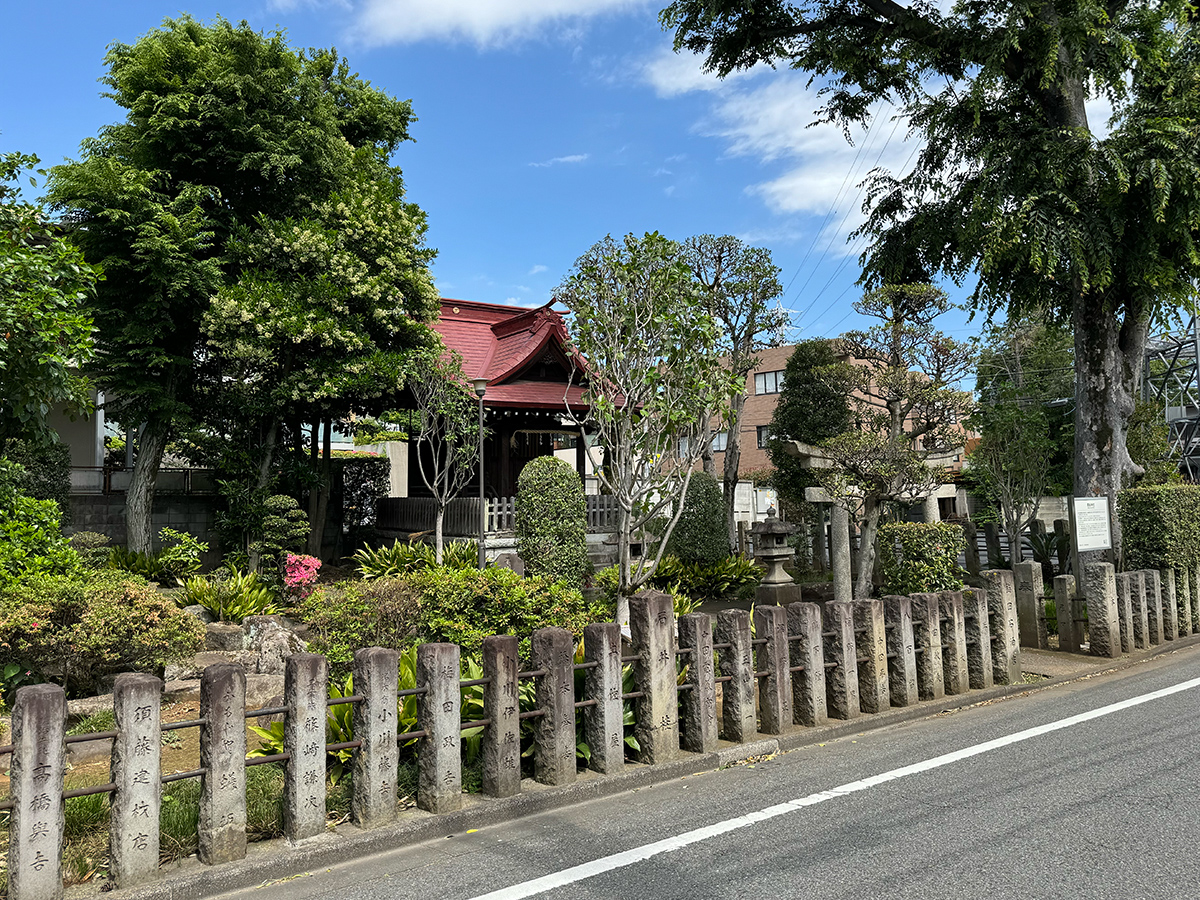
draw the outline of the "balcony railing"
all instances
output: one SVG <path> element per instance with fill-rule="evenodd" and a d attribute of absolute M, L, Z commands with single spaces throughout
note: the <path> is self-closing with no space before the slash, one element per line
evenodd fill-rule
<path fill-rule="evenodd" d="M 132 475 L 132 469 L 120 469 L 96 467 L 71 467 L 71 493 L 98 495 L 120 494 L 127 491 Z M 161 468 L 156 479 L 156 492 L 168 494 L 216 494 L 215 476 L 212 470 L 185 468 Z"/>
<path fill-rule="evenodd" d="M 436 506 L 432 497 L 384 498 L 377 502 L 377 527 L 384 530 L 414 533 L 434 530 Z M 446 536 L 461 537 L 477 536 L 480 525 L 480 500 L 476 497 L 455 499 L 447 506 L 443 523 L 443 531 Z M 607 495 L 589 495 L 586 499 L 587 531 L 595 533 L 610 533 L 617 530 L 619 518 L 619 510 L 615 498 Z M 485 532 L 490 535 L 514 532 L 516 520 L 516 501 L 514 497 L 486 498 L 486 519 Z"/>

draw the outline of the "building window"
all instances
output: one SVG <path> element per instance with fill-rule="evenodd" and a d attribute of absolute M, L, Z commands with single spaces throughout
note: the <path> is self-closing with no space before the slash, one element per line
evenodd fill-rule
<path fill-rule="evenodd" d="M 713 434 L 712 438 L 711 447 L 712 452 L 724 452 L 727 450 L 728 436 L 727 432 L 724 431 Z"/>
<path fill-rule="evenodd" d="M 781 392 L 784 384 L 785 370 L 779 370 L 775 371 L 758 373 L 755 374 L 755 395 L 770 394 L 775 394 Z"/>
<path fill-rule="evenodd" d="M 769 426 L 761 425 L 756 427 L 757 437 L 757 447 L 760 449 L 767 449 L 769 441 L 771 437 L 769 433 Z"/>

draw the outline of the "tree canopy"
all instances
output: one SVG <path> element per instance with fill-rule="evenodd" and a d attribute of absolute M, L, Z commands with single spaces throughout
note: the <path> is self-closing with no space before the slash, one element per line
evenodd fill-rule
<path fill-rule="evenodd" d="M 47 220 L 40 206 L 23 201 L 18 181 L 22 170 L 37 165 L 36 157 L 13 153 L 0 155 L 0 452 L 13 439 L 44 441 L 53 436 L 46 419 L 53 405 L 63 404 L 73 413 L 91 408 L 88 383 L 78 370 L 89 362 L 94 351 L 92 318 L 87 306 L 100 276 L 99 269 L 87 263 L 80 252 Z"/>
<path fill-rule="evenodd" d="M 112 398 L 110 412 L 128 426 L 145 423 L 126 508 L 132 548 L 145 549 L 149 542 L 149 509 L 155 475 L 168 436 L 203 416 L 204 377 L 220 379 L 220 367 L 262 361 L 271 341 L 299 325 L 300 284 L 317 294 L 310 302 L 333 311 L 354 291 L 370 296 L 379 314 L 348 314 L 346 330 L 365 319 L 395 330 L 399 344 L 413 337 L 412 323 L 432 317 L 422 217 L 400 201 L 399 176 L 387 159 L 408 136 L 412 106 L 372 87 L 331 50 L 294 51 L 280 32 L 264 34 L 219 18 L 207 25 L 182 15 L 130 44 L 113 44 L 106 57 L 108 94 L 127 115 L 83 143 L 81 160 L 54 167 L 48 197 L 74 231 L 89 261 L 103 263 L 107 276 L 95 304 L 99 351 L 93 372 Z M 297 368 L 271 390 L 320 394 L 329 378 L 300 379 Z M 383 193 L 390 211 L 326 240 Z M 272 254 L 293 227 L 308 241 L 284 262 Z M 333 327 L 327 316 L 306 346 L 322 345 L 325 361 L 334 350 Z M 271 361 L 254 374 L 268 380 L 281 372 Z M 395 257 L 382 267 L 372 255 L 386 247 Z M 270 294 L 271 318 L 257 321 Z M 292 352 L 278 366 L 299 358 Z M 331 267 L 317 273 L 319 260 Z M 220 300 L 210 315 L 210 298 Z"/>
<path fill-rule="evenodd" d="M 675 30 L 675 47 L 703 54 L 708 68 L 722 75 L 763 62 L 801 68 L 819 82 L 824 102 L 816 118 L 848 126 L 894 110 L 925 143 L 910 174 L 875 173 L 866 196 L 871 215 L 863 230 L 872 239 L 863 259 L 868 286 L 897 281 L 915 265 L 961 281 L 978 276 L 973 301 L 987 312 L 1044 309 L 1072 323 L 1077 367 L 1075 493 L 1115 497 L 1125 475 L 1141 472 L 1126 448 L 1127 422 L 1134 409 L 1148 325 L 1176 306 L 1192 304 L 1193 280 L 1200 271 L 1195 235 L 1200 219 L 1200 66 L 1193 4 L 1184 0 L 1107 0 L 956 3 L 949 9 L 921 0 L 827 0 L 823 2 L 676 0 L 660 14 L 664 26 Z M 1090 123 L 1086 102 L 1100 97 L 1113 105 L 1112 123 Z"/>

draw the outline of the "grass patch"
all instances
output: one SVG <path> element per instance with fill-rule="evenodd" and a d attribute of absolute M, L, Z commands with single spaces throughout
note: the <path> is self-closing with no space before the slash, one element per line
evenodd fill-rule
<path fill-rule="evenodd" d="M 66 731 L 67 736 L 73 736 L 111 731 L 116 729 L 115 717 L 112 709 L 104 709 L 85 717 L 69 727 Z"/>

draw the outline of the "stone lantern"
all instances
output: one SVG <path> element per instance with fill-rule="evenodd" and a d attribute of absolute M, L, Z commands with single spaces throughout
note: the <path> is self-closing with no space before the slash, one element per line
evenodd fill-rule
<path fill-rule="evenodd" d="M 784 562 L 794 554 L 787 542 L 787 537 L 796 531 L 796 527 L 777 518 L 773 505 L 768 511 L 766 520 L 753 524 L 751 531 L 754 536 L 755 558 L 764 564 L 767 571 L 756 592 L 756 603 L 782 605 L 800 600 L 800 589 L 784 569 Z"/>

